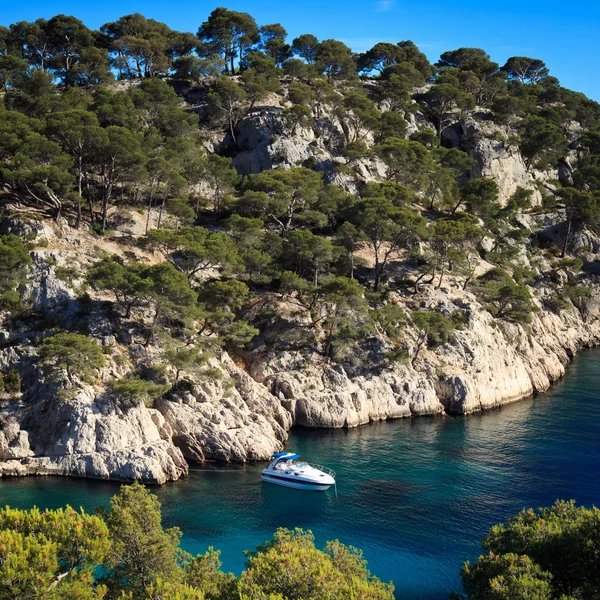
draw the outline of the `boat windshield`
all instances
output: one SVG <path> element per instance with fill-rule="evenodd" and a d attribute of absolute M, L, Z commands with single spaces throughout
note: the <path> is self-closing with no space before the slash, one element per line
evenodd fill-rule
<path fill-rule="evenodd" d="M 294 468 L 300 469 L 304 469 L 309 467 L 308 463 L 303 461 L 299 462 L 295 462 L 294 460 L 293 464 Z"/>
<path fill-rule="evenodd" d="M 282 460 L 275 465 L 274 469 L 277 470 L 303 469 L 309 467 L 308 463 L 304 462 L 297 462 L 293 460 Z"/>

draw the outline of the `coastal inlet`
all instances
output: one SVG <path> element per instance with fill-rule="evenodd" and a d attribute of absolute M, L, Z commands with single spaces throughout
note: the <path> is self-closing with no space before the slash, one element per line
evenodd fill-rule
<path fill-rule="evenodd" d="M 261 464 L 227 468 L 192 466 L 188 478 L 155 490 L 163 504 L 164 525 L 183 529 L 182 547 L 195 554 L 211 546 L 221 549 L 224 569 L 241 572 L 244 562 L 244 551 L 271 537 L 277 526 L 312 529 L 319 545 L 335 538 L 363 549 L 372 572 L 384 580 L 394 580 L 397 598 L 408 600 L 446 600 L 450 591 L 460 589 L 459 572 L 463 561 L 478 557 L 481 539 L 490 527 L 524 508 L 551 505 L 557 498 L 574 499 L 584 505 L 600 504 L 600 452 L 600 404 L 597 391 L 600 383 L 600 350 L 590 350 L 575 358 L 566 375 L 549 393 L 493 411 L 466 417 L 450 418 L 438 417 L 379 423 L 350 430 L 294 430 L 287 446 L 310 461 L 326 464 L 337 472 L 338 499 L 332 490 L 321 494 L 293 490 L 260 483 Z M 107 506 L 110 497 L 119 490 L 118 484 L 88 480 L 31 477 L 0 480 L 0 503 L 21 508 L 75 506 L 90 510 L 99 505 Z"/>

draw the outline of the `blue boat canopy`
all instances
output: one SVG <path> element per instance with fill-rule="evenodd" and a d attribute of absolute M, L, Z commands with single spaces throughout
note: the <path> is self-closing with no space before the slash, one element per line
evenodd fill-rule
<path fill-rule="evenodd" d="M 279 453 L 274 453 L 271 458 L 280 458 L 285 457 L 290 460 L 297 459 L 295 458 L 300 458 L 301 455 L 295 454 L 291 454 L 287 452 L 277 452 Z"/>

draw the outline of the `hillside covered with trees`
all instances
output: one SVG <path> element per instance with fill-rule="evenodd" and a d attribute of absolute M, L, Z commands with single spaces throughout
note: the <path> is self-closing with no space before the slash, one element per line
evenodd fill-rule
<path fill-rule="evenodd" d="M 599 342 L 597 287 L 600 210 L 600 105 L 560 85 L 540 58 L 513 57 L 500 66 L 483 49 L 461 48 L 445 52 L 433 66 L 413 42 L 379 43 L 359 56 L 340 41 L 304 34 L 290 41 L 282 24 L 257 24 L 251 15 L 217 7 L 194 32 L 179 32 L 139 14 L 128 15 L 93 31 L 75 17 L 63 15 L 0 27 L 0 403 L 0 474 L 55 473 L 163 482 L 186 474 L 186 460 L 259 460 L 281 447 L 291 426 L 348 427 L 379 419 L 446 412 L 463 414 L 499 405 L 548 388 L 578 349 Z"/>

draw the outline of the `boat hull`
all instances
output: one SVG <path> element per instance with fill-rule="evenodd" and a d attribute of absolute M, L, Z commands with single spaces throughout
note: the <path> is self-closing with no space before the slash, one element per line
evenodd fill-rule
<path fill-rule="evenodd" d="M 332 483 L 320 483 L 288 477 L 263 473 L 262 476 L 263 481 L 277 485 L 290 488 L 312 491 L 325 491 L 331 487 Z"/>

